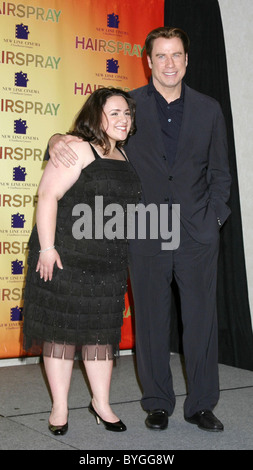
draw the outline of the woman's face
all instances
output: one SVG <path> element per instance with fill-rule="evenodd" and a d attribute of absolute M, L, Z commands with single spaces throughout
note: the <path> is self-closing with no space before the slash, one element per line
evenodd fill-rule
<path fill-rule="evenodd" d="M 130 130 L 132 121 L 129 107 L 127 101 L 121 96 L 115 96 L 108 98 L 103 108 L 102 123 L 103 130 L 105 131 L 111 143 L 119 141 L 124 141 L 127 137 Z"/>

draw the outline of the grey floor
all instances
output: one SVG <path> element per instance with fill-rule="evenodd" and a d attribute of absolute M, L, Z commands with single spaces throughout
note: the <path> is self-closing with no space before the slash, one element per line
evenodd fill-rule
<path fill-rule="evenodd" d="M 174 413 L 170 419 L 168 429 L 161 431 L 152 431 L 146 428 L 144 422 L 146 415 L 140 405 L 141 392 L 136 378 L 135 363 L 135 356 L 131 354 L 123 354 L 114 366 L 111 392 L 111 402 L 115 411 L 127 426 L 127 431 L 119 434 L 106 431 L 103 424 L 97 425 L 94 417 L 86 410 L 90 400 L 90 395 L 86 382 L 82 363 L 75 361 L 69 398 L 69 430 L 65 436 L 55 437 L 49 431 L 47 425 L 51 404 L 50 396 L 45 377 L 42 363 L 0 367 L 0 450 L 78 450 L 84 451 L 99 450 L 108 451 L 119 450 L 127 452 L 134 450 L 145 452 L 155 451 L 200 450 L 253 450 L 253 372 L 223 365 L 219 365 L 220 375 L 220 400 L 214 412 L 225 425 L 224 433 L 214 433 L 203 431 L 183 420 L 183 404 L 186 393 L 186 389 L 180 356 L 176 354 L 171 355 L 171 364 L 177 401 Z"/>

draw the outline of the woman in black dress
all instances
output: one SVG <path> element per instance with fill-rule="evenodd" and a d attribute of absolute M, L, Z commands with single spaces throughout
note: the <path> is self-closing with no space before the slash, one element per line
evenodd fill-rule
<path fill-rule="evenodd" d="M 134 132 L 135 103 L 126 92 L 112 88 L 102 88 L 94 92 L 85 103 L 76 119 L 70 136 L 77 136 L 69 144 L 78 157 L 76 163 L 68 168 L 61 164 L 57 169 L 49 159 L 39 186 L 36 222 L 29 241 L 28 271 L 26 281 L 24 308 L 24 345 L 27 350 L 38 344 L 42 346 L 44 363 L 53 399 L 53 404 L 49 420 L 49 429 L 56 435 L 64 434 L 68 428 L 68 395 L 75 354 L 80 348 L 93 395 L 88 410 L 111 431 L 124 431 L 126 427 L 113 412 L 109 403 L 109 396 L 113 359 L 118 353 L 123 320 L 124 298 L 127 288 L 128 265 L 127 258 L 127 243 L 128 207 L 135 207 L 140 198 L 140 182 L 122 149 L 128 135 Z"/>

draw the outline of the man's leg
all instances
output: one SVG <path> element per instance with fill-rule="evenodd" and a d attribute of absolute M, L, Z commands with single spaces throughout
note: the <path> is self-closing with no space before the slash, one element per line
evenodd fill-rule
<path fill-rule="evenodd" d="M 175 397 L 173 389 L 172 378 L 170 367 L 170 349 L 169 338 L 170 332 L 171 278 L 172 274 L 171 269 L 172 258 L 171 253 L 163 253 L 155 256 L 139 256 L 135 254 L 130 254 L 130 276 L 134 299 L 136 331 L 136 350 L 138 373 L 143 390 L 142 405 L 145 410 L 150 410 L 161 409 L 166 410 L 170 416 L 175 408 Z"/>
<path fill-rule="evenodd" d="M 180 247 L 174 254 L 174 273 L 180 292 L 183 327 L 183 343 L 188 385 L 188 394 L 183 411 L 187 419 L 201 410 L 212 410 L 217 403 L 219 396 L 218 359 L 217 319 L 216 304 L 217 263 L 219 242 L 219 237 L 208 245 L 200 244 L 195 241 L 182 229 Z"/>

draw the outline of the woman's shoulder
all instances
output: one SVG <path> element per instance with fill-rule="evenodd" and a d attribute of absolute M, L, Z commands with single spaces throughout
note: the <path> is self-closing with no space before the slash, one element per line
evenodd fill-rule
<path fill-rule="evenodd" d="M 89 151 L 90 149 L 90 144 L 86 141 L 80 138 L 79 140 L 73 140 L 69 141 L 68 145 L 70 146 L 73 151 L 80 151 L 78 152 Z"/>
<path fill-rule="evenodd" d="M 80 140 L 76 140 L 70 141 L 68 145 L 71 147 L 71 148 L 76 154 L 81 163 L 83 168 L 89 164 L 93 159 L 94 161 L 94 156 L 90 145 L 89 142 L 88 142 L 81 139 Z"/>

